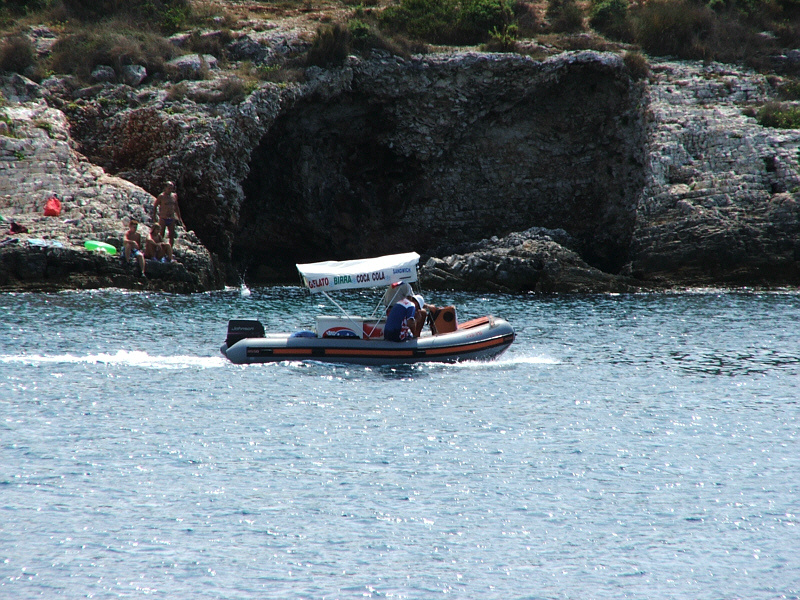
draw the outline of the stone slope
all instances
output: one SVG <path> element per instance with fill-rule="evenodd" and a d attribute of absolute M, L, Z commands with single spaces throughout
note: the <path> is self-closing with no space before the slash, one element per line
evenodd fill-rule
<path fill-rule="evenodd" d="M 145 280 L 130 266 L 122 264 L 119 258 L 90 252 L 83 247 L 86 240 L 99 240 L 120 248 L 127 220 L 133 217 L 147 224 L 154 198 L 138 186 L 118 177 L 110 176 L 84 158 L 71 147 L 68 123 L 63 112 L 49 107 L 41 97 L 0 107 L 0 207 L 3 235 L 0 239 L 0 289 L 41 289 L 92 288 L 110 286 L 144 288 L 188 292 L 219 287 L 221 281 L 210 255 L 191 231 L 180 238 L 175 252 L 181 264 L 152 266 L 149 279 Z M 45 200 L 54 192 L 62 201 L 62 211 L 59 217 L 43 216 Z M 26 83 L 19 78 L 11 78 L 4 87 L 7 97 L 14 96 L 13 90 Z M 27 229 L 29 233 L 8 233 L 13 221 Z M 139 231 L 146 236 L 147 228 L 142 226 Z"/>

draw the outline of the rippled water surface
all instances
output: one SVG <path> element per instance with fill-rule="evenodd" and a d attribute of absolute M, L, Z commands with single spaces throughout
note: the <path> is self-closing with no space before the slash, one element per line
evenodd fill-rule
<path fill-rule="evenodd" d="M 507 317 L 518 330 L 518 341 L 496 362 L 383 369 L 302 363 L 242 366 L 229 365 L 218 352 L 228 318 L 258 316 L 271 331 L 308 327 L 316 314 L 335 310 L 297 288 L 267 288 L 244 295 L 238 290 L 192 297 L 118 292 L 0 295 L 0 598 L 320 599 L 325 598 L 648 598 L 725 599 L 798 598 L 800 594 L 800 294 L 715 293 L 551 298 L 438 294 L 428 300 L 457 305 L 461 319 L 492 313 Z M 377 298 L 368 294 L 352 299 L 351 309 L 368 314 Z"/>

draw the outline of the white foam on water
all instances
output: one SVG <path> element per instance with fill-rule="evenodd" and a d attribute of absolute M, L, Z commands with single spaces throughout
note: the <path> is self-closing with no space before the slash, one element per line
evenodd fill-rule
<path fill-rule="evenodd" d="M 483 370 L 493 370 L 513 368 L 521 366 L 528 366 L 532 365 L 539 366 L 560 365 L 561 361 L 552 357 L 543 355 L 537 356 L 507 356 L 491 360 L 470 360 L 450 363 L 430 362 L 415 363 L 413 367 L 419 369 L 438 369 Z"/>
<path fill-rule="evenodd" d="M 554 365 L 561 364 L 559 360 L 545 355 L 538 356 L 509 356 L 487 361 L 467 361 L 452 363 L 446 363 L 446 366 L 454 368 L 471 369 L 491 369 L 504 368 L 522 365 Z"/>
<path fill-rule="evenodd" d="M 7 363 L 18 363 L 31 365 L 48 364 L 99 364 L 129 366 L 153 369 L 202 369 L 223 367 L 229 364 L 223 357 L 181 356 L 151 356 L 147 352 L 118 350 L 115 354 L 107 353 L 102 353 L 82 355 L 67 354 L 55 355 L 12 355 L 0 356 L 0 362 Z"/>

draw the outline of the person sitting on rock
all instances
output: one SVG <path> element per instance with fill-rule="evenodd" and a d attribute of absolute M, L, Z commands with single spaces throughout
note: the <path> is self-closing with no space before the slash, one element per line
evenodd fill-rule
<path fill-rule="evenodd" d="M 154 224 L 151 228 L 147 239 L 145 243 L 144 258 L 150 260 L 156 260 L 164 262 L 173 262 L 173 253 L 171 245 L 163 240 L 160 224 Z"/>
<path fill-rule="evenodd" d="M 185 227 L 181 215 L 174 182 L 168 181 L 165 186 L 164 190 L 157 197 L 153 207 L 152 216 L 153 222 L 159 224 L 163 233 L 168 233 L 169 242 L 170 246 L 174 246 L 175 234 L 175 225 L 178 223 Z"/>
<path fill-rule="evenodd" d="M 135 219 L 130 219 L 128 231 L 125 234 L 123 242 L 124 248 L 123 255 L 126 262 L 128 262 L 133 258 L 138 262 L 142 276 L 145 276 L 145 258 L 141 248 L 142 244 L 141 234 L 138 233 L 139 222 Z"/>
<path fill-rule="evenodd" d="M 384 339 L 391 341 L 401 342 L 418 337 L 425 322 L 426 311 L 420 308 L 425 304 L 421 295 L 408 295 L 391 306 L 384 329 Z"/>

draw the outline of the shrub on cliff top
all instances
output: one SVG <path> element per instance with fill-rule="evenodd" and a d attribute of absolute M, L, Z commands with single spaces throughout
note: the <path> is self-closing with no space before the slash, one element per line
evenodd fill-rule
<path fill-rule="evenodd" d="M 492 52 L 513 52 L 517 50 L 517 28 L 514 24 L 499 30 L 496 28 L 491 31 L 489 40 L 484 46 L 484 50 Z"/>
<path fill-rule="evenodd" d="M 771 102 L 766 104 L 757 112 L 756 117 L 758 121 L 762 126 L 775 128 L 790 129 L 800 129 L 800 106 L 787 104 L 776 102 Z"/>
<path fill-rule="evenodd" d="M 61 38 L 52 47 L 50 61 L 51 67 L 55 72 L 73 74 L 86 79 L 97 65 L 109 65 L 119 72 L 123 66 L 135 64 L 143 65 L 150 75 L 163 71 L 165 62 L 177 55 L 177 49 L 167 40 L 153 33 L 132 30 L 117 23 L 105 23 L 97 27 L 84 29 Z"/>
<path fill-rule="evenodd" d="M 649 54 L 674 56 L 687 59 L 717 60 L 731 62 L 748 60 L 763 53 L 771 43 L 768 36 L 759 35 L 758 31 L 748 27 L 740 13 L 733 11 L 717 12 L 706 5 L 692 0 L 656 0 L 631 9 L 636 42 Z"/>
<path fill-rule="evenodd" d="M 649 62 L 640 52 L 630 51 L 625 53 L 623 60 L 630 73 L 631 77 L 635 80 L 639 80 L 648 76 L 650 72 Z"/>
<path fill-rule="evenodd" d="M 350 35 L 352 49 L 362 54 L 368 54 L 374 50 L 382 50 L 398 56 L 407 57 L 415 53 L 425 53 L 429 50 L 424 43 L 414 42 L 400 35 L 388 36 L 383 32 L 369 23 L 358 19 L 353 19 L 347 25 Z"/>
<path fill-rule="evenodd" d="M 514 16 L 511 0 L 401 0 L 398 5 L 389 6 L 381 14 L 380 19 L 381 25 L 389 31 L 407 34 L 412 37 L 436 44 L 471 44 L 485 41 L 493 29 L 501 29 L 513 21 Z"/>
<path fill-rule="evenodd" d="M 189 0 L 62 0 L 69 13 L 82 20 L 89 22 L 95 22 L 101 19 L 120 17 L 128 17 L 140 23 L 148 23 L 158 26 L 166 33 L 173 33 L 179 30 L 185 24 L 191 13 L 191 8 Z"/>
<path fill-rule="evenodd" d="M 546 17 L 550 25 L 550 30 L 554 32 L 567 33 L 577 32 L 583 29 L 583 23 L 584 15 L 582 10 L 574 0 L 548 0 L 548 7 L 546 13 Z"/>
<path fill-rule="evenodd" d="M 349 30 L 340 23 L 336 23 L 332 25 L 325 25 L 318 28 L 306 58 L 307 65 L 323 67 L 342 64 L 350 52 L 352 40 Z"/>
<path fill-rule="evenodd" d="M 472 40 L 479 41 L 486 40 L 490 35 L 492 31 L 502 31 L 512 24 L 514 13 L 511 4 L 505 0 L 462 0 L 459 17 L 459 27 L 461 34 Z"/>
<path fill-rule="evenodd" d="M 636 12 L 636 40 L 649 53 L 659 55 L 671 55 L 687 58 L 706 58 L 703 41 L 709 36 L 715 24 L 715 16 L 712 10 L 705 6 L 696 4 L 686 0 L 673 1 L 659 0 L 645 4 Z"/>
<path fill-rule="evenodd" d="M 28 37 L 20 34 L 9 37 L 0 44 L 0 71 L 5 71 L 21 73 L 29 67 L 35 64 L 36 58 L 36 54 L 33 45 Z"/>
<path fill-rule="evenodd" d="M 597 4 L 595 4 L 591 12 L 589 22 L 592 28 L 601 33 L 613 39 L 628 42 L 632 41 L 633 35 L 633 27 L 628 8 L 628 0 L 603 0 Z"/>

